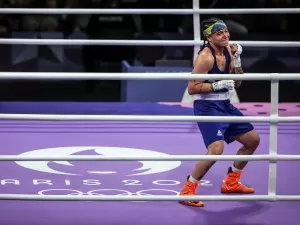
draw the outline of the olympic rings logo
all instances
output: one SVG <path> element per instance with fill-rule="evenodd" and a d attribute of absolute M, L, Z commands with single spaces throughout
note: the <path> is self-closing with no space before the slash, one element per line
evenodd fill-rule
<path fill-rule="evenodd" d="M 77 190 L 71 189 L 45 189 L 47 190 L 42 190 L 37 193 L 40 195 L 66 195 L 85 196 L 83 195 L 92 196 L 154 196 L 159 194 L 153 194 L 153 192 L 158 192 L 162 195 L 173 195 L 178 196 L 179 192 L 173 190 L 165 189 L 150 189 L 140 190 L 135 192 L 131 192 L 127 190 L 115 189 L 100 189 L 92 190 L 85 192 Z"/>

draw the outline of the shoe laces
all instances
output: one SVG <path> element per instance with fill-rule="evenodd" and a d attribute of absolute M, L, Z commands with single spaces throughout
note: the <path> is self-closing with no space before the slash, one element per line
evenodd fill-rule
<path fill-rule="evenodd" d="M 195 184 L 191 182 L 187 182 L 186 187 L 189 191 L 195 192 L 197 187 L 201 184 Z"/>
<path fill-rule="evenodd" d="M 228 181 L 230 182 L 228 183 L 240 183 L 240 179 L 241 173 L 233 172 L 229 174 L 228 175 L 226 179 Z"/>
<path fill-rule="evenodd" d="M 242 175 L 246 172 L 242 171 L 241 173 L 233 172 L 230 177 L 229 179 L 232 181 L 237 181 L 236 183 L 242 187 L 243 188 L 250 188 L 240 182 L 240 179 L 241 175 Z"/>

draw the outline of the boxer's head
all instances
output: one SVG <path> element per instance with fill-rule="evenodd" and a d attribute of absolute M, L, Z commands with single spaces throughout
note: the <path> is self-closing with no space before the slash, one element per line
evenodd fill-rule
<path fill-rule="evenodd" d="M 230 35 L 227 28 L 226 24 L 220 19 L 216 18 L 211 18 L 202 22 L 202 30 L 204 37 L 204 42 L 207 40 L 209 43 L 214 45 L 217 47 L 225 47 L 229 45 L 229 41 Z"/>

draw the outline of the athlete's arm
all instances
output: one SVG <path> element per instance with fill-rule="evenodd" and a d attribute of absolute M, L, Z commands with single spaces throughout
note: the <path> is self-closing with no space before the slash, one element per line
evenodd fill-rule
<path fill-rule="evenodd" d="M 193 68 L 192 74 L 206 74 L 212 69 L 214 61 L 214 59 L 211 54 L 205 49 L 204 48 L 198 56 L 194 63 L 194 70 Z M 194 80 L 188 82 L 188 93 L 191 95 L 202 93 L 212 92 L 214 91 L 211 83 L 204 83 L 204 80 Z"/>
<path fill-rule="evenodd" d="M 229 53 L 230 51 L 231 60 L 229 72 L 232 74 L 242 74 L 244 73 L 242 68 L 241 63 L 240 56 L 242 52 L 242 47 L 239 45 L 234 44 L 229 47 L 228 46 Z M 237 88 L 241 86 L 242 81 L 238 80 L 236 80 L 235 83 L 235 87 Z"/>

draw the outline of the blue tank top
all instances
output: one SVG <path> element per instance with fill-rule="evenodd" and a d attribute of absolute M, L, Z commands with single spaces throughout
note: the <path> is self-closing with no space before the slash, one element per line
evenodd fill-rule
<path fill-rule="evenodd" d="M 207 73 L 210 74 L 229 74 L 229 70 L 231 59 L 230 55 L 227 48 L 224 48 L 223 52 L 225 56 L 226 62 L 226 63 L 224 71 L 222 71 L 218 68 L 216 56 L 214 50 L 210 44 L 207 44 L 204 46 L 210 49 L 212 54 L 214 58 L 214 63 L 212 69 Z M 205 83 L 213 83 L 218 81 L 220 80 L 205 80 Z M 228 92 L 228 89 L 221 89 L 223 90 L 216 91 L 214 92 Z"/>

